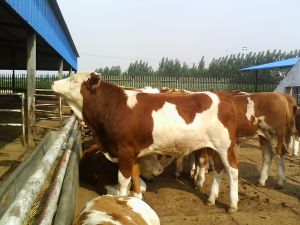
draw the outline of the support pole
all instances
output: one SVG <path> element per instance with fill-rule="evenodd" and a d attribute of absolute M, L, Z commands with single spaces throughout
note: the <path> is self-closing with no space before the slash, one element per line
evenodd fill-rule
<path fill-rule="evenodd" d="M 72 67 L 70 67 L 69 70 L 69 78 L 71 75 L 72 71 Z"/>
<path fill-rule="evenodd" d="M 61 58 L 59 62 L 59 63 L 58 78 L 61 79 L 63 78 L 63 59 Z"/>
<path fill-rule="evenodd" d="M 62 106 L 62 99 L 63 98 L 59 97 L 59 112 L 60 124 L 60 128 L 62 128 L 63 119 Z M 59 64 L 58 78 L 61 79 L 63 78 L 63 60 L 61 57 Z"/>
<path fill-rule="evenodd" d="M 15 80 L 15 60 L 16 62 L 15 57 L 15 49 L 12 49 L 12 59 L 11 57 L 13 70 L 12 77 L 12 84 L 11 88 L 13 93 L 17 92 L 16 91 Z"/>
<path fill-rule="evenodd" d="M 33 148 L 34 146 L 34 125 L 35 118 L 34 107 L 34 97 L 36 86 L 36 35 L 33 31 L 29 31 L 27 34 L 27 148 L 28 150 Z"/>
<path fill-rule="evenodd" d="M 255 70 L 255 92 L 257 92 L 258 78 L 258 70 Z"/>

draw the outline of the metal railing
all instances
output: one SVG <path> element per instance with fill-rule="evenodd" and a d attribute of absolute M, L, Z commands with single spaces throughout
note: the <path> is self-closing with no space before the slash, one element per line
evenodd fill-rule
<path fill-rule="evenodd" d="M 22 127 L 22 142 L 24 146 L 26 144 L 25 135 L 25 94 L 23 93 L 0 93 L 0 96 L 1 98 L 11 96 L 20 96 L 21 100 L 21 107 L 19 108 L 4 108 L 0 109 L 0 113 L 20 113 L 21 115 L 21 123 L 0 123 L 0 126 L 5 126 Z"/>
<path fill-rule="evenodd" d="M 65 105 L 63 105 L 62 98 L 54 94 L 52 90 L 50 89 L 36 89 L 36 93 L 34 96 L 34 106 L 35 118 L 33 127 L 34 126 L 35 127 L 34 134 L 34 138 L 35 140 L 40 139 L 37 136 L 36 128 L 48 129 L 53 130 L 58 130 L 62 127 L 63 121 L 63 119 L 69 117 L 68 115 L 64 115 L 63 112 L 63 107 L 69 107 Z M 59 121 L 59 127 L 55 127 L 46 125 L 37 124 L 38 119 L 39 120 L 54 120 Z"/>

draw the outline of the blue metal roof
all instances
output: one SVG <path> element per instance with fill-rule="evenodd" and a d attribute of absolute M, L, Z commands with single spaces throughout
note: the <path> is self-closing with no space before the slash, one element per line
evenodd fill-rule
<path fill-rule="evenodd" d="M 79 55 L 63 17 L 56 0 L 5 0 L 8 5 L 19 15 L 21 16 L 23 20 L 27 23 L 55 50 L 75 70 L 77 70 L 77 58 Z"/>
<path fill-rule="evenodd" d="M 294 66 L 300 59 L 300 57 L 295 57 L 297 58 L 294 58 L 278 61 L 270 63 L 264 64 L 259 65 L 246 68 L 240 69 L 241 72 L 257 70 L 275 69 L 276 68 L 286 68 Z"/>

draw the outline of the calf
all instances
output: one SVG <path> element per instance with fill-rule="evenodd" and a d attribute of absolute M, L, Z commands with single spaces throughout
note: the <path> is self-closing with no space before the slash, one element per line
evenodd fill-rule
<path fill-rule="evenodd" d="M 96 186 L 96 189 L 99 194 L 116 194 L 117 190 L 115 187 L 118 183 L 118 171 L 119 169 L 118 164 L 110 161 L 99 151 L 100 149 L 99 145 L 95 144 L 88 149 L 83 152 L 83 155 L 80 161 L 79 176 L 81 181 Z M 139 177 L 141 172 L 142 177 L 151 178 L 158 175 L 163 172 L 163 168 L 160 164 L 157 154 L 149 154 L 138 159 L 138 163 L 140 168 L 140 174 L 138 170 L 133 179 L 139 179 L 140 187 L 134 187 L 134 195 L 140 192 L 136 190 L 141 190 L 143 193 L 146 189 L 146 184 Z"/>
<path fill-rule="evenodd" d="M 160 220 L 156 213 L 148 204 L 141 200 L 136 198 L 130 197 L 118 197 L 108 195 L 104 196 L 101 196 L 94 199 L 87 203 L 86 206 L 75 220 L 74 225 L 83 225 L 106 224 L 131 225 L 160 225 Z"/>
<path fill-rule="evenodd" d="M 55 92 L 65 98 L 74 111 L 91 129 L 100 143 L 112 160 L 116 159 L 119 163 L 118 179 L 120 190 L 119 195 L 127 195 L 127 188 L 132 176 L 138 168 L 137 158 L 152 153 L 171 155 L 178 157 L 187 155 L 196 150 L 206 147 L 214 149 L 221 159 L 222 169 L 216 172 L 208 201 L 213 205 L 218 196 L 221 179 L 224 169 L 227 170 L 230 180 L 230 211 L 236 211 L 238 199 L 238 162 L 235 151 L 236 137 L 236 108 L 231 98 L 225 93 L 203 92 L 190 94 L 180 93 L 173 95 L 165 93 L 151 94 L 122 89 L 116 85 L 103 81 L 100 76 L 94 73 L 82 73 L 53 83 L 52 88 Z M 138 179 L 133 180 L 134 186 L 138 186 Z"/>

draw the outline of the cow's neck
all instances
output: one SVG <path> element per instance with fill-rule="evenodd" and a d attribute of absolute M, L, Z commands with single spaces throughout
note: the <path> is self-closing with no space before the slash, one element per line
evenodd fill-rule
<path fill-rule="evenodd" d="M 83 120 L 82 111 L 82 109 L 75 104 L 70 102 L 68 102 L 69 105 L 75 114 L 79 119 Z"/>
<path fill-rule="evenodd" d="M 91 91 L 84 87 L 83 87 L 81 91 L 83 98 L 83 108 L 82 108 L 84 120 L 92 126 L 93 126 L 96 132 L 99 128 L 99 124 L 105 124 L 104 128 L 113 124 L 111 123 L 116 123 L 120 119 L 124 117 L 119 114 L 124 115 L 124 108 L 126 111 L 126 102 L 127 98 L 123 90 L 119 87 L 113 84 L 110 84 L 105 82 L 101 82 L 99 86 L 95 92 L 91 92 Z"/>

